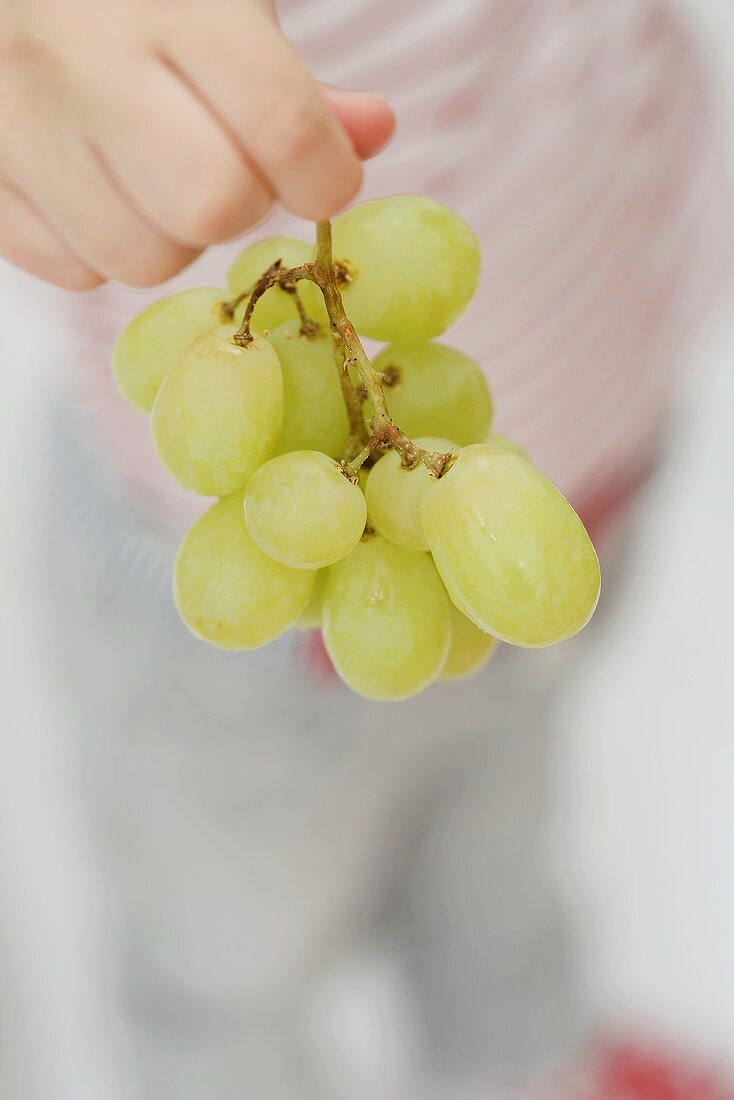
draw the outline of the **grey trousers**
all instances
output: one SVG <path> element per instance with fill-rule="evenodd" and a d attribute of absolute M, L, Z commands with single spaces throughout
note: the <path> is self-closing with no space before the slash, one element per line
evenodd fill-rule
<path fill-rule="evenodd" d="M 43 627 L 69 708 L 67 736 L 78 761 L 79 789 L 115 925 L 103 1008 L 123 1039 L 139 1098 L 167 1100 L 408 1100 L 504 1087 L 569 1054 L 584 1038 L 587 1020 L 576 985 L 562 911 L 544 873 L 540 852 L 545 825 L 556 690 L 568 662 L 563 656 L 503 649 L 483 674 L 464 684 L 434 687 L 416 700 L 390 705 L 365 702 L 312 670 L 296 633 L 254 654 L 222 654 L 191 638 L 175 616 L 168 583 L 178 534 L 110 489 L 88 452 L 69 408 L 60 407 L 52 423 L 46 499 L 39 513 L 39 574 L 46 593 Z"/>

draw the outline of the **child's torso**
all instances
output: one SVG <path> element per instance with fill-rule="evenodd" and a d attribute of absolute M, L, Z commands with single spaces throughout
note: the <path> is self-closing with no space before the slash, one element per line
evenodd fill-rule
<path fill-rule="evenodd" d="M 475 355 L 485 369 L 495 396 L 498 428 L 516 436 L 547 474 L 581 504 L 634 478 L 649 454 L 669 388 L 672 358 L 691 324 L 703 287 L 700 253 L 705 226 L 707 110 L 696 53 L 683 31 L 654 4 L 596 0 L 516 3 L 512 0 L 311 0 L 284 0 L 279 6 L 284 30 L 321 80 L 384 93 L 396 109 L 399 127 L 392 146 L 367 166 L 364 194 L 367 198 L 406 190 L 434 195 L 469 219 L 483 246 L 484 273 L 477 299 L 448 340 Z M 157 470 L 144 422 L 123 408 L 106 366 L 114 333 L 141 304 L 141 296 L 107 287 L 80 304 L 75 338 L 91 433 L 115 477 L 140 499 L 174 513 L 188 505 Z M 230 259 L 242 244 L 213 249 L 176 282 L 181 285 L 221 281 Z M 279 211 L 263 231 L 310 234 L 311 228 Z"/>

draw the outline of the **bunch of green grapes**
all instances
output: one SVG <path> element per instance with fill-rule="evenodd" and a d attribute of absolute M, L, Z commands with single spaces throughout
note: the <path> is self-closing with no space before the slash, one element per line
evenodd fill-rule
<path fill-rule="evenodd" d="M 600 590 L 599 562 L 588 535 L 570 504 L 511 440 L 492 432 L 493 404 L 484 375 L 472 358 L 435 340 L 462 314 L 475 292 L 480 264 L 476 239 L 462 218 L 435 201 L 411 195 L 359 204 L 334 221 L 328 256 L 302 241 L 271 237 L 244 251 L 230 271 L 227 290 L 200 287 L 170 296 L 137 315 L 118 338 L 112 364 L 122 395 L 150 416 L 153 445 L 163 466 L 182 487 L 216 500 L 183 539 L 173 570 L 174 598 L 181 618 L 194 635 L 223 649 L 256 649 L 290 629 L 320 629 L 334 667 L 348 687 L 370 699 L 395 700 L 412 696 L 437 680 L 461 680 L 488 662 L 500 641 L 523 647 L 545 646 L 574 635 L 592 616 Z M 386 344 L 370 365 L 354 331 Z M 272 286 L 262 293 L 262 274 L 276 271 Z"/>

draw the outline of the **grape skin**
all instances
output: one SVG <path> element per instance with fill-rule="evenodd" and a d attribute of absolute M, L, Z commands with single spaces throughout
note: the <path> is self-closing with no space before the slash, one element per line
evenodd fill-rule
<path fill-rule="evenodd" d="M 313 258 L 313 246 L 296 238 L 274 237 L 259 241 L 244 250 L 234 262 L 228 273 L 227 282 L 232 297 L 251 291 L 258 280 L 277 260 L 281 260 L 284 268 L 288 269 L 300 266 Z M 276 285 L 267 291 L 256 304 L 251 320 L 251 328 L 258 333 L 269 332 L 297 317 L 297 312 L 293 296 Z M 302 279 L 296 286 L 308 315 L 316 320 L 326 320 L 326 312 L 321 294 L 316 285 Z M 237 310 L 236 317 L 240 320 L 246 306 L 247 298 Z"/>
<path fill-rule="evenodd" d="M 191 491 L 209 496 L 225 496 L 243 489 L 251 474 L 272 452 L 280 433 L 283 419 L 283 389 L 281 371 L 276 353 L 263 337 L 257 337 L 244 349 L 232 341 L 236 326 L 226 326 L 200 337 L 187 351 L 165 379 L 154 404 L 151 423 L 154 447 L 161 463 L 178 483 Z"/>
<path fill-rule="evenodd" d="M 335 458 L 340 455 L 348 434 L 348 421 L 341 388 L 328 331 L 324 330 L 315 338 L 300 336 L 300 323 L 296 321 L 278 328 L 268 337 L 280 360 L 284 385 L 285 405 L 283 428 L 277 448 L 278 453 L 296 450 L 318 450 Z"/>
<path fill-rule="evenodd" d="M 453 439 L 460 447 L 484 441 L 492 421 L 493 403 L 485 376 L 474 360 L 457 350 L 435 342 L 418 342 L 384 348 L 376 357 L 373 364 L 376 370 L 383 372 L 396 367 L 400 378 L 395 385 L 386 385 L 385 392 L 391 417 L 409 437 L 433 435 Z"/>
<path fill-rule="evenodd" d="M 314 451 L 295 451 L 275 457 L 261 466 L 251 477 L 244 496 L 245 517 L 249 532 L 259 547 L 272 558 L 294 568 L 316 570 L 331 565 L 348 555 L 362 536 L 367 514 L 365 498 L 359 487 L 347 478 L 338 463 L 322 453 Z"/>
<path fill-rule="evenodd" d="M 511 644 L 528 647 L 546 646 L 575 634 L 590 620 L 600 592 L 600 571 L 597 556 L 582 522 L 560 492 L 528 462 L 514 453 L 479 444 L 464 449 L 446 475 L 426 490 L 420 507 L 423 525 L 436 565 L 454 604 L 482 629 Z"/>
<path fill-rule="evenodd" d="M 250 537 L 244 521 L 242 497 L 238 494 L 216 503 L 196 522 L 184 539 L 175 561 L 173 583 L 175 605 L 184 623 L 195 636 L 223 649 L 256 649 L 271 641 L 293 625 L 309 602 L 314 582 L 314 574 L 301 570 L 293 570 L 274 561 L 262 552 Z"/>
<path fill-rule="evenodd" d="M 358 332 L 384 342 L 426 340 L 441 334 L 464 312 L 476 289 L 480 267 L 479 245 L 471 229 L 457 214 L 434 200 L 414 195 L 399 195 L 357 204 L 333 222 L 333 251 L 335 260 L 345 265 L 352 279 L 341 288 L 347 314 Z"/>
<path fill-rule="evenodd" d="M 328 567 L 320 570 L 316 573 L 310 599 L 308 604 L 294 624 L 295 629 L 306 631 L 320 628 L 322 621 L 323 600 L 325 588 L 329 573 Z"/>
<path fill-rule="evenodd" d="M 324 597 L 322 630 L 325 647 L 340 677 L 354 691 L 367 698 L 379 700 L 398 700 L 417 694 L 437 678 L 444 664 L 451 640 L 449 601 L 429 555 L 410 553 L 377 535 L 361 540 L 350 556 L 330 568 Z"/>
<path fill-rule="evenodd" d="M 418 551 L 428 551 L 429 547 L 423 529 L 420 512 L 421 499 L 427 488 L 436 479 L 422 463 L 410 470 L 403 468 L 399 454 L 394 450 L 390 450 L 380 458 L 370 472 L 367 481 L 365 492 L 371 522 L 375 529 L 395 544 L 409 550 Z M 435 437 L 420 437 L 414 441 L 425 450 L 440 453 L 459 452 L 452 440 Z"/>
<path fill-rule="evenodd" d="M 489 432 L 486 438 L 486 444 L 501 450 L 511 451 L 530 462 L 529 456 L 525 449 L 509 437 L 502 433 L 496 432 Z"/>
<path fill-rule="evenodd" d="M 498 645 L 497 639 L 481 630 L 452 604 L 451 608 L 452 634 L 451 645 L 440 678 L 443 681 L 451 682 L 466 679 L 480 670 L 494 654 Z"/>
<path fill-rule="evenodd" d="M 136 315 L 123 330 L 116 342 L 112 358 L 113 373 L 119 390 L 128 402 L 140 411 L 149 414 L 161 384 L 169 370 L 174 366 L 188 346 L 198 337 L 221 324 L 220 308 L 224 298 L 223 290 L 212 288 L 195 288 L 179 292 L 154 303 Z"/>

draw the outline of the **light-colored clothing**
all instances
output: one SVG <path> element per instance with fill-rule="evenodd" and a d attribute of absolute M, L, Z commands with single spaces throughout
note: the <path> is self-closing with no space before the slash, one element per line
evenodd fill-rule
<path fill-rule="evenodd" d="M 661 3 L 639 0 L 282 0 L 282 25 L 321 79 L 384 93 L 397 110 L 398 132 L 391 147 L 367 166 L 365 197 L 412 191 L 435 196 L 460 212 L 478 232 L 485 266 L 477 299 L 447 340 L 476 356 L 485 370 L 496 398 L 497 428 L 517 437 L 545 473 L 583 510 L 624 482 L 634 482 L 653 450 L 676 369 L 718 271 L 728 224 L 720 205 L 721 186 L 705 80 L 694 40 Z M 122 406 L 107 367 L 114 334 L 149 296 L 107 287 L 79 303 L 75 323 L 78 346 L 76 378 L 89 414 L 87 428 L 112 479 L 156 510 L 189 516 L 199 505 L 172 487 L 153 457 L 146 422 Z M 241 243 L 213 250 L 174 285 L 218 284 Z M 279 212 L 260 232 L 312 236 L 313 228 Z"/>
<path fill-rule="evenodd" d="M 69 748 L 81 764 L 79 785 L 113 922 L 107 986 L 99 997 L 100 1030 L 109 1036 L 119 1027 L 140 1087 L 129 1100 L 459 1100 L 457 1087 L 509 1087 L 573 1056 L 587 1039 L 589 1020 L 576 985 L 562 909 L 544 877 L 537 845 L 547 809 L 548 760 L 558 686 L 575 644 L 541 652 L 503 649 L 485 672 L 465 684 L 435 686 L 415 700 L 387 706 L 358 699 L 337 680 L 314 677 L 293 634 L 254 654 L 222 653 L 191 638 L 171 608 L 168 575 L 173 548 L 163 525 L 147 513 L 133 526 L 126 502 L 108 495 L 91 462 L 75 411 L 59 409 L 49 439 L 47 491 L 39 509 L 38 573 L 48 612 L 38 626 L 63 684 Z"/>

